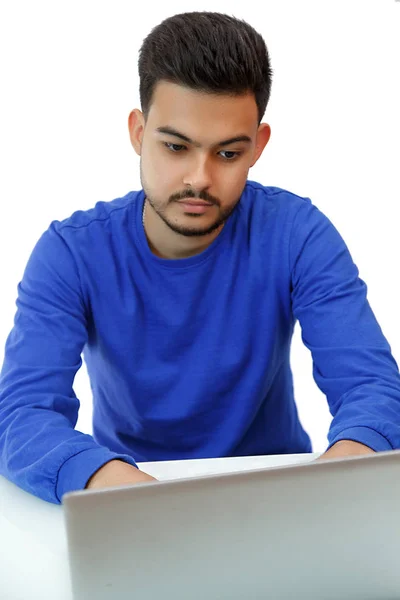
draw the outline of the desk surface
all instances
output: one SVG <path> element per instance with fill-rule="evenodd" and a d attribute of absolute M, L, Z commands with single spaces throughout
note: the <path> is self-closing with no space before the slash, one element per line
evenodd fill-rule
<path fill-rule="evenodd" d="M 0 476 L 0 600 L 72 600 L 69 573 L 66 535 L 64 527 L 63 507 L 45 502 L 24 491 Z M 208 459 L 138 463 L 140 468 L 160 480 L 168 480 L 212 474 L 255 469 L 310 461 L 317 457 L 319 453 L 307 454 Z"/>

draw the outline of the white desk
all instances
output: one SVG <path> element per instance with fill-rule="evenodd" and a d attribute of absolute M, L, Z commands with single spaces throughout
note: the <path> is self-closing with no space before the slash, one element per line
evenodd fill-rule
<path fill-rule="evenodd" d="M 24 491 L 0 476 L 0 600 L 72 600 L 69 573 L 66 536 L 65 532 L 62 506 L 47 503 Z M 160 480 L 168 480 L 216 473 L 255 469 L 265 467 L 306 462 L 315 459 L 320 453 L 307 454 L 229 458 L 139 463 L 140 468 Z"/>

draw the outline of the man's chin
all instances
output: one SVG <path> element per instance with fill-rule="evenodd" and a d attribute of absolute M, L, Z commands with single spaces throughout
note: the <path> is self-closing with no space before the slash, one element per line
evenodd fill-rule
<path fill-rule="evenodd" d="M 176 233 L 182 235 L 186 237 L 203 237 L 212 234 L 224 225 L 219 221 L 214 224 L 206 228 L 192 227 L 181 225 L 167 223 L 170 228 Z"/>

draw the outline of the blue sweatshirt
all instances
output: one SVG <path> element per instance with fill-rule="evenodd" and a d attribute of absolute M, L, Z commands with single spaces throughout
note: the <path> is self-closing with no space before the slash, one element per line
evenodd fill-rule
<path fill-rule="evenodd" d="M 290 364 L 290 346 L 296 319 L 300 323 L 303 341 L 312 353 L 314 380 L 326 396 L 333 416 L 328 438 L 330 445 L 344 438 L 360 442 L 378 451 L 400 448 L 400 379 L 397 365 L 366 298 L 366 287 L 339 232 L 311 201 L 279 188 L 248 181 L 238 205 L 213 243 L 201 253 L 185 259 L 170 260 L 157 257 L 150 251 L 142 224 L 143 189 L 110 202 L 99 202 L 88 211 L 78 211 L 63 221 L 54 221 L 36 244 L 19 285 L 14 326 L 7 339 L 0 383 L 0 473 L 17 485 L 49 502 L 60 503 L 65 492 L 84 488 L 91 475 L 110 459 L 119 458 L 133 465 L 142 461 L 311 452 L 310 439 L 298 420 Z M 74 376 L 81 365 L 83 352 L 93 392 L 93 436 L 75 430 L 80 403 L 73 390 Z"/>

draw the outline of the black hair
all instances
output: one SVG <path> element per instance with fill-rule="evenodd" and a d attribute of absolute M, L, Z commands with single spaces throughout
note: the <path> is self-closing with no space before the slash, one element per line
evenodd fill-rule
<path fill-rule="evenodd" d="M 140 85 L 139 89 L 141 108 L 146 121 L 157 82 L 164 81 L 175 83 L 205 93 L 238 96 L 253 92 L 258 109 L 259 125 L 266 110 L 270 95 L 273 71 L 271 67 L 269 55 L 264 39 L 254 28 L 244 21 L 231 16 L 215 12 L 188 12 L 169 17 L 152 29 L 140 48 L 138 62 Z"/>

